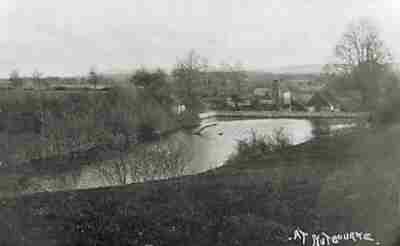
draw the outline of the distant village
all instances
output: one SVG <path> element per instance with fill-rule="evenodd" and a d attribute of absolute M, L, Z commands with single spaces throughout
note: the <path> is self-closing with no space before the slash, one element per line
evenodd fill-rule
<path fill-rule="evenodd" d="M 358 104 L 353 102 L 358 95 L 353 95 L 345 98 L 335 95 L 332 91 L 324 89 L 324 83 L 317 83 L 311 79 L 268 79 L 262 78 L 257 81 L 250 81 L 247 77 L 245 81 L 241 81 L 243 87 L 240 93 L 234 92 L 237 89 L 229 88 L 234 85 L 221 86 L 212 88 L 208 85 L 203 85 L 201 89 L 202 93 L 202 100 L 205 105 L 206 109 L 217 110 L 223 110 L 244 111 L 248 110 L 263 111 L 278 111 L 329 112 L 352 111 L 356 110 L 350 106 Z M 78 92 L 83 90 L 92 91 L 107 91 L 115 85 L 123 83 L 127 79 L 123 77 L 103 76 L 97 85 L 90 84 L 85 77 L 73 77 L 69 78 L 49 77 L 42 78 L 43 87 L 41 90 L 50 92 L 69 93 Z M 23 78 L 25 84 L 20 89 L 29 92 L 37 91 L 31 78 Z M 3 92 L 15 89 L 6 79 L 0 80 L 0 88 Z M 177 102 L 174 107 L 178 114 L 185 112 L 185 107 Z"/>
<path fill-rule="evenodd" d="M 270 87 L 258 87 L 253 89 L 252 93 L 244 96 L 228 96 L 226 99 L 226 107 L 232 110 L 256 110 L 279 111 L 297 111 L 318 112 L 322 111 L 327 112 L 334 112 L 347 111 L 341 104 L 338 98 L 333 95 L 322 87 L 311 92 L 303 93 L 299 92 L 284 85 L 281 80 L 275 79 Z"/>

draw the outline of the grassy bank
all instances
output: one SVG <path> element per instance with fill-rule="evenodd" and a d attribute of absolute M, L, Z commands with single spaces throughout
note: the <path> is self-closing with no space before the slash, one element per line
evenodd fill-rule
<path fill-rule="evenodd" d="M 220 168 L 202 175 L 185 177 L 162 181 L 108 188 L 68 192 L 44 193 L 1 201 L 0 237 L 6 245 L 279 245 L 294 245 L 300 243 L 286 240 L 297 227 L 310 233 L 323 231 L 329 234 L 351 231 L 371 232 L 375 238 L 385 245 L 391 245 L 395 240 L 399 223 L 400 185 L 398 180 L 400 155 L 400 127 L 393 126 L 389 129 L 365 131 L 332 138 L 320 138 L 307 143 L 278 150 L 265 156 L 247 160 L 237 159 Z M 369 242 L 361 242 L 360 245 L 374 245 Z"/>

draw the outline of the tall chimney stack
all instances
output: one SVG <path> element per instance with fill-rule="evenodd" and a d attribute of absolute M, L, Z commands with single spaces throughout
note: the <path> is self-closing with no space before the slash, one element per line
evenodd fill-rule
<path fill-rule="evenodd" d="M 272 92 L 273 95 L 272 95 L 275 106 L 277 110 L 280 110 L 281 106 L 281 98 L 280 83 L 279 79 L 276 79 L 273 81 Z"/>

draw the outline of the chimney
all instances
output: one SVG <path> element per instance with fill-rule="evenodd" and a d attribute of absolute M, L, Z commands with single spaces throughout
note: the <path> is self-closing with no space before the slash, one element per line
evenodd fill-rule
<path fill-rule="evenodd" d="M 277 79 L 273 81 L 272 91 L 272 95 L 275 106 L 277 110 L 280 110 L 281 106 L 280 97 L 281 99 L 280 83 L 281 82 Z"/>

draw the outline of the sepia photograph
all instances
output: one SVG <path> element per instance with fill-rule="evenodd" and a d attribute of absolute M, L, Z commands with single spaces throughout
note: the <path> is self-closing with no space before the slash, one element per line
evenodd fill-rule
<path fill-rule="evenodd" d="M 217 0 L 0 0 L 0 49 L 0 246 L 400 246 L 400 0 Z"/>

